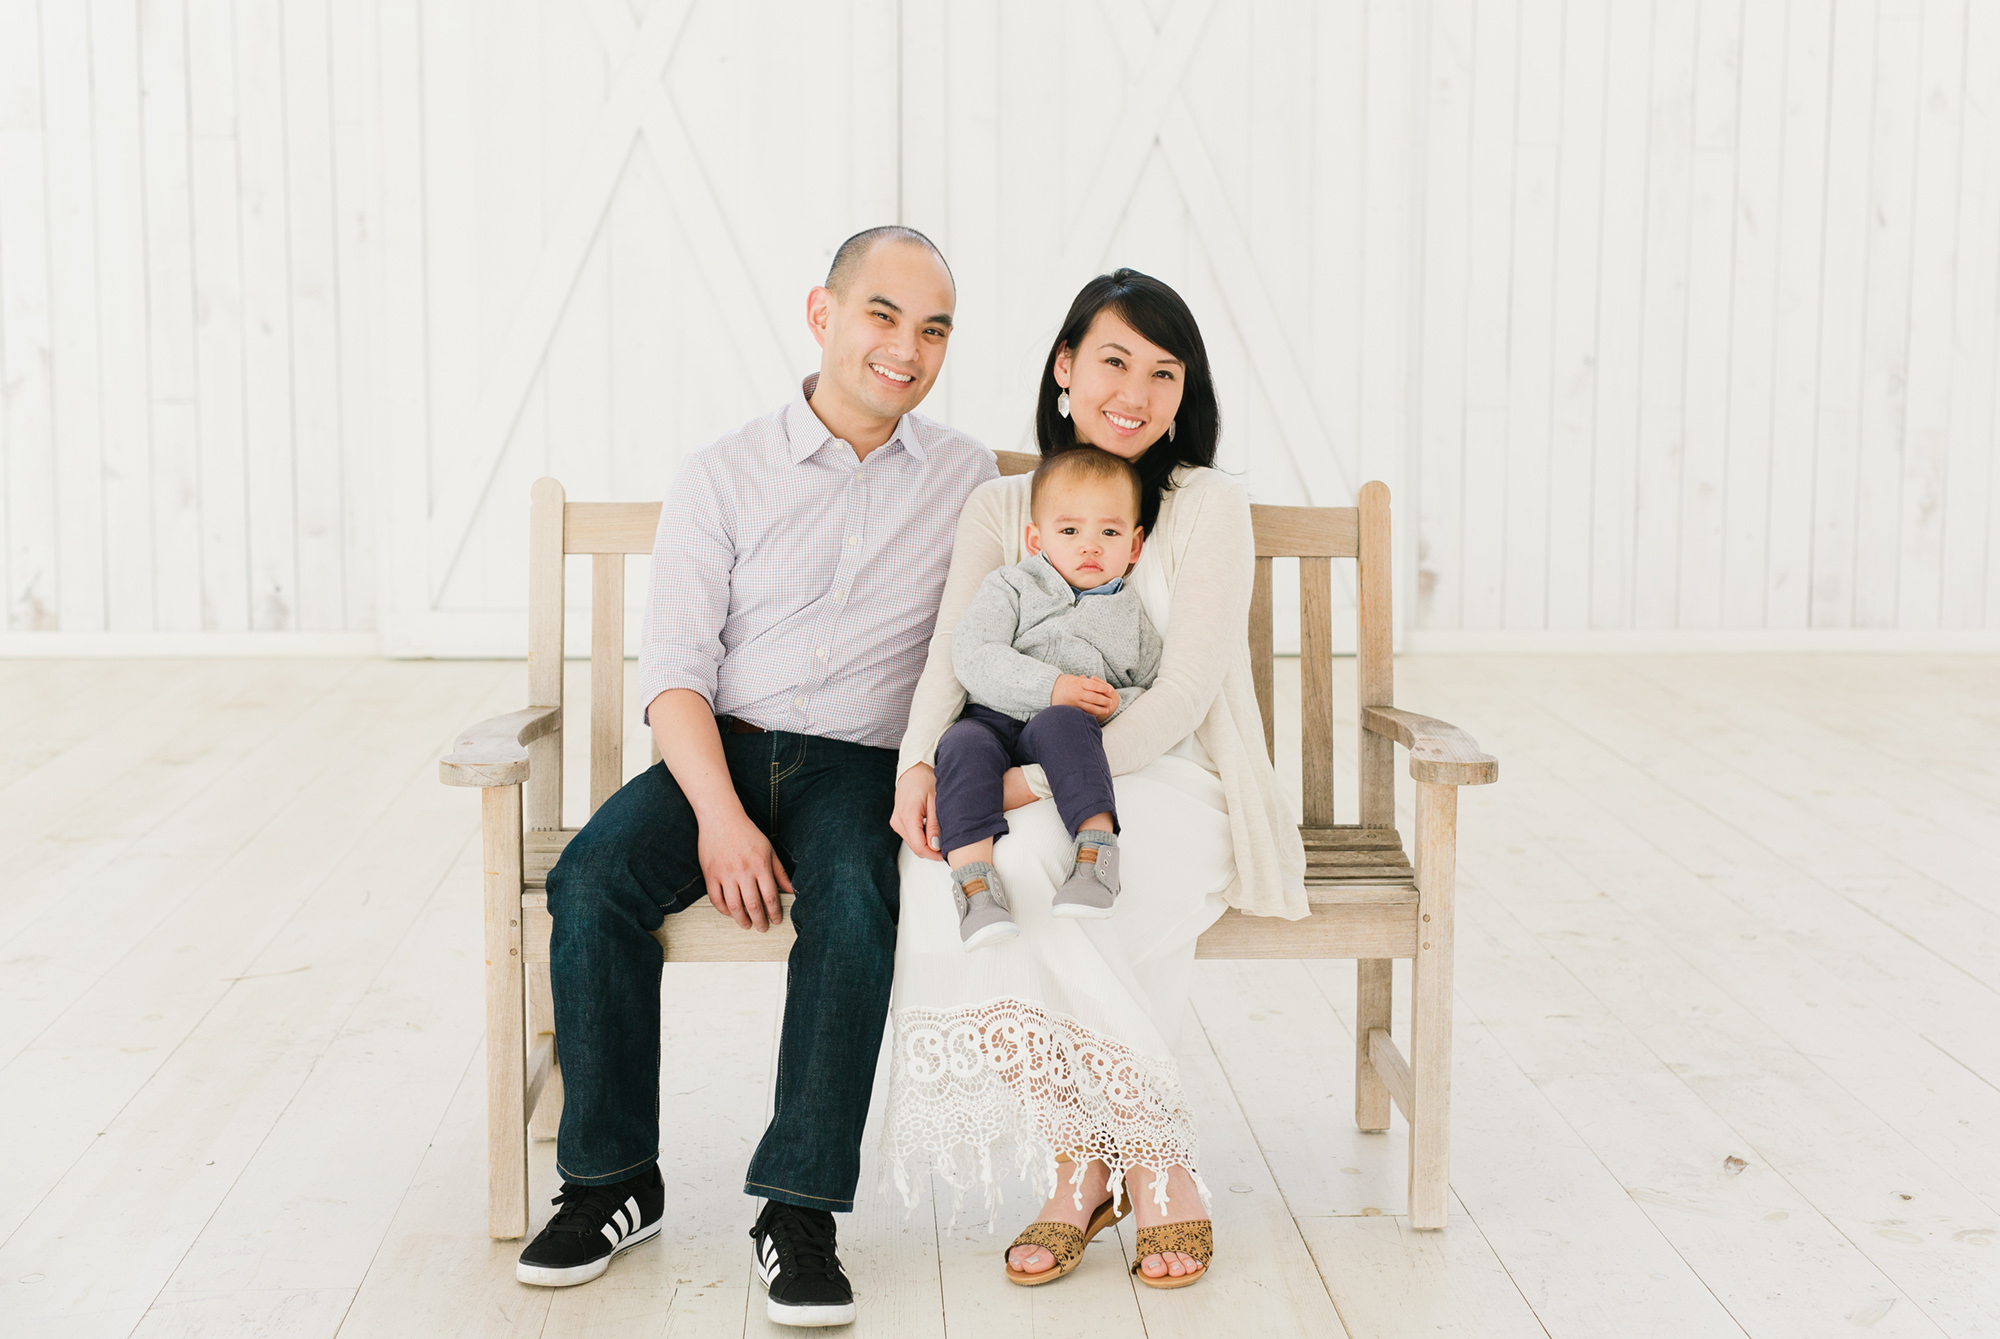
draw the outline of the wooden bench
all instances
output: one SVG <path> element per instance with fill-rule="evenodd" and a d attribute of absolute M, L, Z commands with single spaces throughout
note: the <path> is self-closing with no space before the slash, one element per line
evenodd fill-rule
<path fill-rule="evenodd" d="M 1304 839 L 1312 914 L 1300 921 L 1247 917 L 1231 909 L 1199 939 L 1198 958 L 1358 959 L 1355 1120 L 1362 1130 L 1386 1130 L 1392 1101 L 1410 1122 L 1409 1219 L 1416 1228 L 1442 1228 L 1447 1222 L 1456 786 L 1495 781 L 1498 764 L 1455 726 L 1392 707 L 1389 496 L 1384 484 L 1370 482 L 1353 508 L 1253 507 L 1257 558 L 1248 636 L 1268 749 L 1274 744 L 1272 558 L 1300 558 Z M 551 923 L 543 890 L 546 875 L 575 831 L 561 827 L 565 556 L 592 554 L 590 807 L 592 812 L 623 783 L 625 559 L 653 550 L 659 503 L 570 503 L 557 480 L 544 478 L 533 487 L 529 543 L 529 707 L 465 730 L 439 768 L 445 784 L 481 788 L 485 898 L 489 1223 L 493 1238 L 521 1238 L 528 1227 L 526 1140 L 556 1134 L 562 1095 L 548 974 Z M 1359 825 L 1335 824 L 1333 802 L 1332 561 L 1357 560 Z M 741 929 L 703 902 L 668 918 L 657 934 L 666 961 L 784 961 L 794 941 L 790 919 L 764 935 Z M 1393 747 L 1406 747 L 1416 788 L 1414 865 L 1395 826 Z M 1409 1058 L 1391 1037 L 1392 971 L 1397 958 L 1413 960 Z M 1035 456 L 999 453 L 1005 475 L 1031 471 Z"/>

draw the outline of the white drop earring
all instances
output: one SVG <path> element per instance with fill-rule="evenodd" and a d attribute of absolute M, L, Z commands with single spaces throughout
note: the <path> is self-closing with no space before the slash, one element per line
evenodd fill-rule
<path fill-rule="evenodd" d="M 1067 419 L 1070 415 L 1070 397 L 1066 390 L 1059 393 L 1055 403 L 1058 414 Z"/>
<path fill-rule="evenodd" d="M 1171 419 L 1169 425 L 1166 431 L 1166 437 L 1170 442 L 1174 440 L 1176 429 L 1176 421 Z"/>

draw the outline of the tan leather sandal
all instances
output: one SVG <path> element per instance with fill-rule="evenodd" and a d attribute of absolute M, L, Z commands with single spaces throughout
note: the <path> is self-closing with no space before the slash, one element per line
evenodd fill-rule
<path fill-rule="evenodd" d="M 1138 1229 L 1132 1274 L 1148 1287 L 1159 1289 L 1175 1289 L 1191 1285 L 1206 1276 L 1214 1254 L 1211 1220 L 1201 1219 L 1166 1224 Z M 1141 1264 L 1148 1256 L 1181 1253 L 1196 1260 L 1202 1267 L 1196 1272 L 1179 1276 L 1168 1274 L 1153 1279 L 1142 1271 Z"/>
<path fill-rule="evenodd" d="M 1034 1286 L 1056 1280 L 1071 1272 L 1081 1263 L 1085 1248 L 1094 1237 L 1124 1216 L 1116 1207 L 1118 1196 L 1112 1194 L 1093 1213 L 1086 1227 L 1081 1229 L 1067 1223 L 1043 1220 L 1032 1223 L 1022 1231 L 1003 1254 L 1006 1276 L 1010 1282 L 1023 1286 Z M 1014 1246 L 1028 1245 L 1047 1250 L 1058 1262 L 1050 1269 L 1032 1273 L 1015 1269 L 1007 1260 Z M 1131 1211 L 1128 1199 L 1124 1211 Z"/>

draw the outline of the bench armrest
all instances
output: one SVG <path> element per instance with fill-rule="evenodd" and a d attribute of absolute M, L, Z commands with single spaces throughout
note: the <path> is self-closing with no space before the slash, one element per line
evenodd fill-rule
<path fill-rule="evenodd" d="M 464 787 L 489 788 L 520 784 L 527 779 L 529 767 L 527 744 L 562 727 L 562 709 L 554 705 L 528 708 L 480 722 L 461 732 L 454 743 L 454 751 L 440 760 L 440 779 L 443 784 Z"/>
<path fill-rule="evenodd" d="M 1363 710 L 1362 726 L 1369 731 L 1400 743 L 1410 751 L 1410 773 L 1416 781 L 1454 785 L 1476 785 L 1496 782 L 1499 768 L 1495 758 L 1481 751 L 1474 738 L 1459 728 L 1431 717 L 1389 707 L 1368 707 Z"/>

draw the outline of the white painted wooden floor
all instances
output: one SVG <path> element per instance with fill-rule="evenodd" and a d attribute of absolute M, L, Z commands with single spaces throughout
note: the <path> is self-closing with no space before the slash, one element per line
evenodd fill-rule
<path fill-rule="evenodd" d="M 1402 1220 L 1403 1133 L 1360 1136 L 1351 1126 L 1351 965 L 1201 964 L 1184 1049 L 1187 1085 L 1199 1107 L 1220 1248 L 1212 1279 L 1179 1293 L 1134 1289 L 1123 1268 L 1131 1237 L 1098 1243 L 1077 1275 L 1050 1289 L 1010 1289 L 998 1276 L 1000 1250 L 1029 1203 L 1017 1192 L 997 1236 L 933 1199 L 911 1216 L 872 1198 L 841 1229 L 863 1307 L 855 1332 L 876 1335 L 1767 1336 L 2000 1335 L 2000 664 L 1988 657 L 1411 658 L 1398 663 L 1400 703 L 1463 724 L 1502 759 L 1502 782 L 1462 798 L 1453 1227 L 1417 1235 Z M 0 850 L 0 1335 L 738 1335 L 770 1333 L 750 1274 L 740 1173 L 760 1129 L 782 977 L 778 967 L 688 966 L 669 972 L 663 1105 L 671 1228 L 589 1287 L 554 1294 L 513 1283 L 513 1245 L 484 1237 L 476 798 L 436 784 L 434 760 L 457 725 L 520 704 L 519 664 L 309 661 L 0 663 Z M 554 1193 L 549 1144 L 533 1162 L 538 1197 Z"/>

